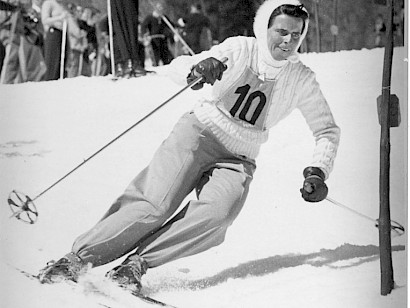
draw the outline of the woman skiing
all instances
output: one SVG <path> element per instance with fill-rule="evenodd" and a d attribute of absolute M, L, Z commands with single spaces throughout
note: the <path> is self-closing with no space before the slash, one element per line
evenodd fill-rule
<path fill-rule="evenodd" d="M 40 273 L 40 280 L 48 284 L 63 278 L 76 281 L 86 265 L 99 266 L 129 254 L 123 263 L 108 272 L 107 276 L 123 287 L 135 292 L 141 290 L 141 276 L 150 268 L 156 267 L 180 258 L 197 254 L 222 243 L 226 232 L 243 207 L 256 166 L 255 162 L 262 144 L 268 140 L 268 130 L 298 107 L 312 131 L 316 143 L 311 164 L 303 170 L 304 180 L 301 190 L 302 197 L 308 202 L 320 202 L 327 196 L 328 189 L 325 182 L 331 172 L 338 147 L 340 132 L 312 71 L 300 62 L 297 51 L 308 30 L 308 11 L 296 0 L 268 0 L 258 9 L 254 23 L 255 37 L 232 37 L 206 51 L 194 56 L 179 56 L 168 67 L 175 81 L 189 82 L 202 75 L 202 82 L 192 88 L 199 89 L 206 83 L 212 84 L 212 99 L 203 102 L 181 118 L 168 137 L 160 146 L 149 165 L 139 173 L 104 216 L 93 228 L 76 239 L 71 252 L 56 262 L 50 262 Z M 181 211 L 176 214 L 178 208 L 188 194 L 195 189 L 198 199 L 189 201 Z M 226 64 L 221 62 L 222 58 L 227 58 Z"/>

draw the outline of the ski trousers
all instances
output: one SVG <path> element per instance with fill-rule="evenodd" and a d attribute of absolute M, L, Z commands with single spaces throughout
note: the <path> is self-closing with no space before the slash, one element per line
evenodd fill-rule
<path fill-rule="evenodd" d="M 148 166 L 140 172 L 97 224 L 87 232 L 78 237 L 73 244 L 72 251 L 84 261 L 96 266 L 106 264 L 132 252 L 144 258 L 150 268 L 159 266 L 168 262 L 202 252 L 223 242 L 227 229 L 235 219 L 243 207 L 256 166 L 254 160 L 230 152 L 220 143 L 209 129 L 197 119 L 192 111 L 182 116 L 168 137 L 157 150 Z M 185 206 L 180 208 L 181 203 L 195 189 L 197 199 L 190 200 Z"/>

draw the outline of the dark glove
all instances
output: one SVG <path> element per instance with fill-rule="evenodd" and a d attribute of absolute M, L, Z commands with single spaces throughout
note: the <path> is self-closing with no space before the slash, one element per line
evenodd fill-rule
<path fill-rule="evenodd" d="M 227 68 L 223 63 L 215 58 L 211 57 L 201 61 L 192 68 L 190 73 L 187 77 L 188 84 L 190 83 L 198 77 L 203 76 L 202 81 L 198 83 L 192 87 L 193 90 L 197 90 L 202 88 L 204 83 L 207 83 L 213 85 L 216 80 L 221 80 L 223 73 Z"/>
<path fill-rule="evenodd" d="M 300 190 L 302 197 L 305 201 L 312 202 L 319 202 L 323 200 L 327 197 L 328 192 L 328 188 L 324 181 L 325 180 L 325 176 L 324 172 L 320 169 L 316 167 L 308 167 L 304 169 L 303 174 L 305 178 L 303 186 Z"/>

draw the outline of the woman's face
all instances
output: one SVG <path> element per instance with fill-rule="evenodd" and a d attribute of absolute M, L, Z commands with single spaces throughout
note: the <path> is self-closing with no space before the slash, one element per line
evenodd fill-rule
<path fill-rule="evenodd" d="M 283 14 L 275 17 L 273 22 L 270 28 L 268 28 L 267 35 L 267 39 L 268 47 L 274 59 L 278 61 L 285 60 L 295 51 L 301 36 L 302 32 L 303 24 L 303 20 L 300 18 L 294 17 L 287 15 Z"/>

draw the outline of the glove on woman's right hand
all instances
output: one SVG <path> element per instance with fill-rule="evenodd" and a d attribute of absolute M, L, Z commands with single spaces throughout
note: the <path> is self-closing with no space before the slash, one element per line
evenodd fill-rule
<path fill-rule="evenodd" d="M 228 67 L 220 61 L 215 58 L 211 57 L 201 61 L 192 68 L 190 73 L 187 77 L 187 82 L 190 83 L 198 77 L 202 76 L 203 77 L 202 81 L 198 83 L 192 87 L 193 90 L 197 90 L 202 88 L 204 83 L 207 83 L 213 85 L 216 80 L 221 80 L 223 73 Z"/>

